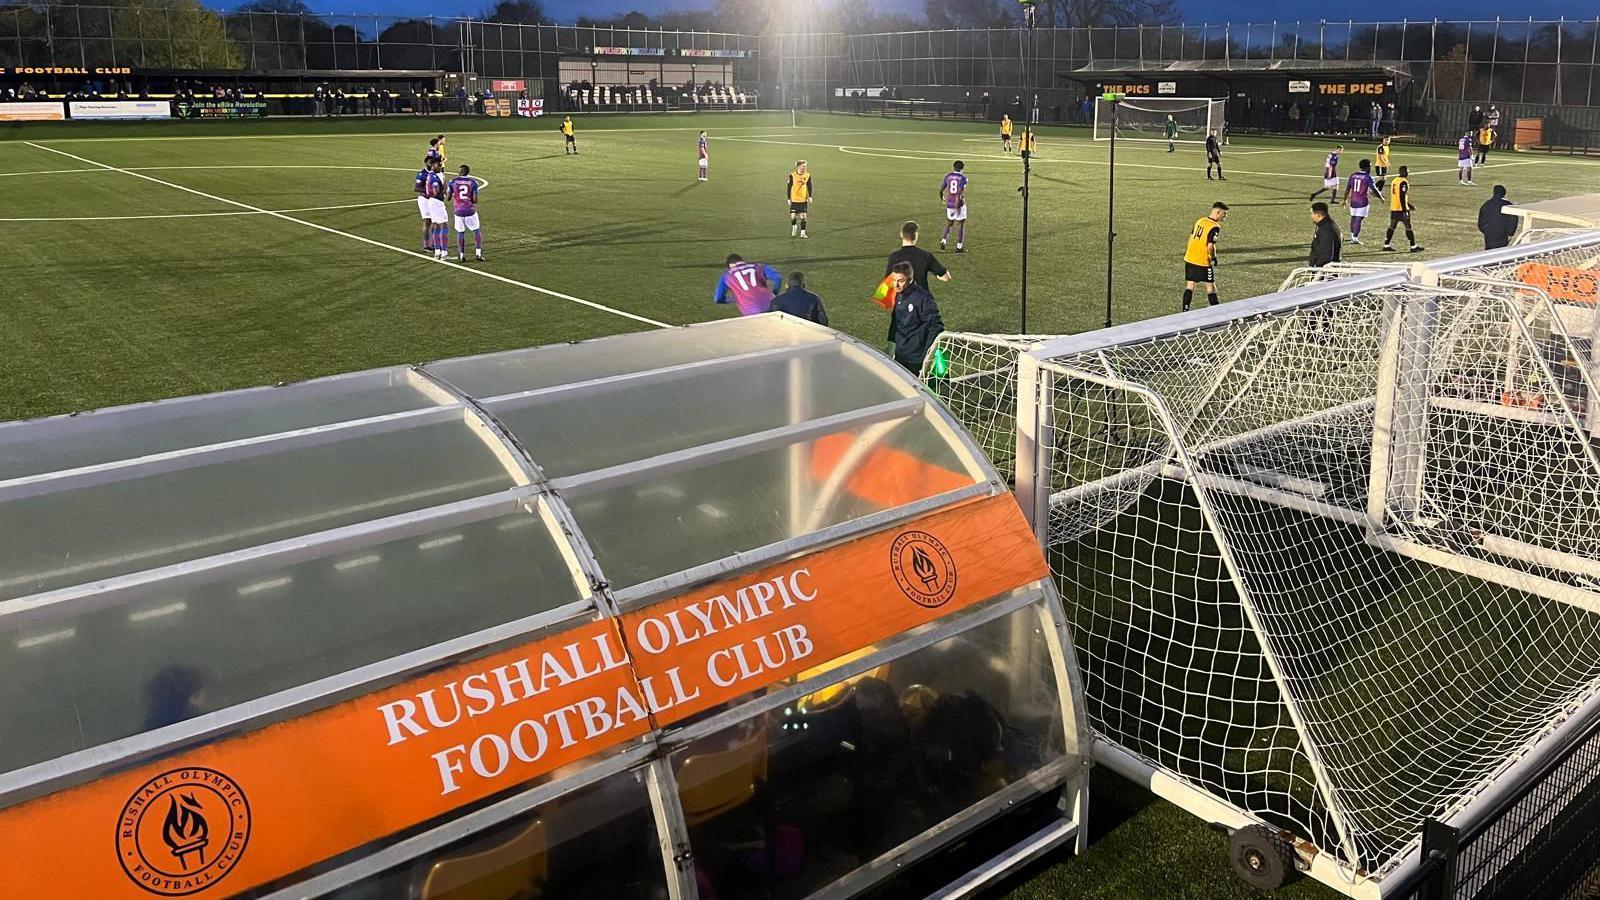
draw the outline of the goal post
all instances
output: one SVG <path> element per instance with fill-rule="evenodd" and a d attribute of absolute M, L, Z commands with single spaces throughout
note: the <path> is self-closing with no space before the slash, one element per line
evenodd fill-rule
<path fill-rule="evenodd" d="M 1594 357 L 1594 304 L 1565 300 L 1540 273 L 1600 271 L 1600 231 L 1403 267 L 1355 268 L 1269 296 L 1042 342 L 1021 336 L 942 335 L 950 373 L 928 385 L 1006 463 L 1062 590 L 1084 674 L 1098 758 L 1207 820 L 1293 833 L 1297 865 L 1352 897 L 1386 897 L 1404 890 L 1421 854 L 1421 826 L 1430 818 L 1467 829 L 1496 814 L 1492 800 L 1512 790 L 1521 760 L 1550 751 L 1562 721 L 1600 709 L 1600 442 L 1600 362 Z"/>
<path fill-rule="evenodd" d="M 1207 98 L 1158 97 L 1138 96 L 1117 101 L 1116 135 L 1119 140 L 1166 142 L 1165 129 L 1168 116 L 1177 124 L 1177 133 L 1173 140 L 1179 143 L 1203 143 L 1208 133 L 1215 131 L 1220 136 L 1224 134 L 1226 100 Z M 1112 117 L 1111 102 L 1101 98 L 1096 98 L 1093 140 L 1110 140 L 1112 133 Z"/>

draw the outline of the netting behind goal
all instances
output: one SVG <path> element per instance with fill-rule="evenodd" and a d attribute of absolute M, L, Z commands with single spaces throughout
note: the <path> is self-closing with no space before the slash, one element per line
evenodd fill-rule
<path fill-rule="evenodd" d="M 1425 285 L 1395 272 L 1359 275 L 1258 301 L 1112 331 L 1053 342 L 1037 349 L 1046 429 L 1035 461 L 1048 485 L 1047 549 L 1074 621 L 1094 727 L 1104 738 L 1238 808 L 1303 836 L 1353 870 L 1382 875 L 1414 845 L 1423 819 L 1458 813 L 1564 717 L 1600 691 L 1600 465 L 1593 444 L 1592 376 L 1581 364 L 1563 375 L 1557 367 L 1590 354 L 1561 324 L 1561 313 L 1539 292 Z"/>
<path fill-rule="evenodd" d="M 947 335 L 939 341 L 948 371 L 924 377 L 1008 473 L 1037 522 L 1072 616 L 1094 727 L 1118 751 L 1254 818 L 1290 830 L 1357 880 L 1393 876 L 1415 852 L 1424 818 L 1469 823 L 1567 723 L 1600 704 L 1600 473 L 1595 304 L 1533 286 L 1547 276 L 1600 271 L 1600 232 L 1406 267 L 1355 267 L 1291 275 L 1296 291 L 1104 332 L 1049 340 L 1011 336 Z"/>
<path fill-rule="evenodd" d="M 1175 142 L 1204 142 L 1208 132 L 1215 131 L 1221 137 L 1223 133 L 1226 101 L 1202 98 L 1150 97 L 1140 95 L 1116 103 L 1115 132 L 1118 140 L 1164 141 L 1168 116 L 1172 118 L 1177 127 Z M 1113 131 L 1112 104 L 1104 99 L 1096 99 L 1093 136 L 1095 140 L 1109 140 Z"/>
<path fill-rule="evenodd" d="M 1021 354 L 1050 339 L 1047 335 L 999 335 L 947 332 L 940 335 L 924 361 L 922 377 L 955 417 L 962 422 L 1008 483 L 1013 482 L 1015 474 L 1017 361 Z M 943 372 L 935 376 L 933 369 L 942 360 Z"/>

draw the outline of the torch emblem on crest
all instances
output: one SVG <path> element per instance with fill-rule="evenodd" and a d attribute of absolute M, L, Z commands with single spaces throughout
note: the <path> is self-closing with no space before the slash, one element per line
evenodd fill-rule
<path fill-rule="evenodd" d="M 890 569 L 898 585 L 906 596 L 916 604 L 929 608 L 941 607 L 955 595 L 957 581 L 955 560 L 944 544 L 931 534 L 920 531 L 906 531 L 895 540 L 890 550 Z"/>
<path fill-rule="evenodd" d="M 180 766 L 152 776 L 132 792 L 116 819 L 116 846 L 118 861 L 132 883 L 150 894 L 166 897 L 182 897 L 211 890 L 236 867 L 247 851 L 252 825 L 250 805 L 241 786 L 226 774 L 210 767 Z"/>
<path fill-rule="evenodd" d="M 162 839 L 178 862 L 181 869 L 188 872 L 191 864 L 191 856 L 198 856 L 193 862 L 204 867 L 206 860 L 206 848 L 209 843 L 209 827 L 202 812 L 203 807 L 192 792 L 180 793 L 176 792 L 169 797 L 169 807 L 162 828 Z"/>

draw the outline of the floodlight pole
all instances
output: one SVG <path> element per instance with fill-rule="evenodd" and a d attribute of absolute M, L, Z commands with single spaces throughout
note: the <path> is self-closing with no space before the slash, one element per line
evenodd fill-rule
<path fill-rule="evenodd" d="M 1025 108 L 1021 112 L 1025 118 L 1022 143 L 1023 183 L 1019 190 L 1022 196 L 1020 318 L 1019 334 L 1027 334 L 1027 306 L 1031 165 L 1034 120 L 1038 111 L 1038 94 L 1030 76 L 1036 56 L 1036 43 L 1033 38 L 1036 24 L 1036 8 L 1033 0 L 1020 0 L 1023 8 L 1023 22 L 1020 47 L 1023 88 L 1032 94 L 1031 99 L 1025 99 Z"/>
<path fill-rule="evenodd" d="M 1107 92 L 1102 95 L 1102 100 L 1109 102 L 1111 115 L 1110 126 L 1110 155 L 1108 169 L 1107 261 L 1106 268 L 1106 305 L 1104 326 L 1109 329 L 1113 324 L 1113 292 L 1114 246 L 1115 233 L 1114 226 L 1115 198 L 1115 156 L 1117 137 L 1117 115 L 1118 105 L 1125 95 L 1121 93 Z"/>

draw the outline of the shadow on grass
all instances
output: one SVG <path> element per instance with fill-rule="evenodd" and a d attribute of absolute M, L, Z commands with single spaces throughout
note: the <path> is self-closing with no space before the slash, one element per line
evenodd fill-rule
<path fill-rule="evenodd" d="M 1269 897 L 1297 900 L 1333 900 L 1341 895 L 1307 878 L 1297 879 L 1271 895 L 1252 888 L 1235 876 L 1227 860 L 1227 839 L 1200 820 L 1101 767 L 1094 770 L 1090 798 L 1089 847 L 1082 857 L 1073 857 L 1070 847 L 1060 848 L 982 894 L 985 900 L 1055 900 L 1062 897 L 1077 900 L 1162 900 L 1166 898 L 1206 898 L 1210 900 L 1264 900 Z"/>

